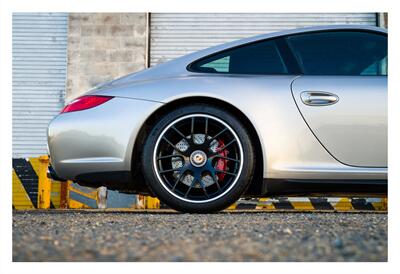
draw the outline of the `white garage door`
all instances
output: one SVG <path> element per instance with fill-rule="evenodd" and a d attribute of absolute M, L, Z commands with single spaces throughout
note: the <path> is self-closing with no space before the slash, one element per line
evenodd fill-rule
<path fill-rule="evenodd" d="M 13 143 L 13 157 L 31 157 L 46 154 L 46 129 L 49 122 L 60 110 L 64 104 L 67 57 L 67 46 L 68 14 L 64 13 L 14 13 L 12 24 L 12 51 L 13 65 L 12 93 Z"/>
<path fill-rule="evenodd" d="M 376 13 L 309 13 L 247 13 L 249 14 L 231 13 L 152 13 L 150 22 L 151 26 L 150 31 L 150 65 L 152 66 L 200 49 L 237 39 L 270 32 L 307 26 L 335 24 L 353 24 L 376 25 Z"/>

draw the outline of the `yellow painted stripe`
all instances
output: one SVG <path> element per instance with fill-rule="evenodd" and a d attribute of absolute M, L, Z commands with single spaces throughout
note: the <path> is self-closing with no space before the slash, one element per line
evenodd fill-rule
<path fill-rule="evenodd" d="M 388 210 L 387 203 L 387 198 L 382 198 L 380 202 L 373 202 L 372 204 L 375 209 L 375 210 L 386 211 Z"/>
<path fill-rule="evenodd" d="M 92 207 L 87 206 L 87 205 L 75 200 L 71 199 L 69 199 L 68 202 L 68 208 L 73 209 L 89 209 Z"/>
<path fill-rule="evenodd" d="M 269 198 L 259 198 L 259 202 L 256 207 L 256 209 L 275 210 L 275 206 L 271 203 L 266 203 L 270 200 L 272 199 Z"/>
<path fill-rule="evenodd" d="M 298 202 L 290 202 L 290 203 L 296 211 L 297 210 L 313 210 L 315 209 L 311 202 L 309 201 L 300 201 Z"/>
<path fill-rule="evenodd" d="M 30 158 L 28 159 L 37 176 L 39 177 L 40 172 L 40 168 L 41 162 L 40 164 L 39 158 Z"/>
<path fill-rule="evenodd" d="M 69 191 L 73 191 L 81 195 L 94 200 L 97 200 L 97 191 L 93 191 L 89 193 L 84 192 L 79 190 L 80 189 L 74 188 L 71 184 L 69 187 Z"/>
<path fill-rule="evenodd" d="M 258 205 L 257 204 L 256 209 L 271 210 L 275 210 L 276 209 L 274 205 L 272 204 L 260 204 L 262 205 Z"/>
<path fill-rule="evenodd" d="M 51 188 L 51 201 L 56 209 L 60 207 L 60 203 L 61 187 L 61 183 L 57 181 L 52 181 Z"/>
<path fill-rule="evenodd" d="M 34 209 L 34 206 L 20 180 L 17 175 L 13 168 L 12 173 L 12 203 L 16 210 L 17 209 Z"/>
<path fill-rule="evenodd" d="M 341 198 L 336 204 L 331 203 L 335 210 L 342 211 L 350 210 L 354 210 L 354 209 L 351 203 L 351 199 L 349 198 Z"/>
<path fill-rule="evenodd" d="M 226 209 L 228 210 L 235 210 L 237 206 L 237 204 L 235 203 L 233 204 Z"/>

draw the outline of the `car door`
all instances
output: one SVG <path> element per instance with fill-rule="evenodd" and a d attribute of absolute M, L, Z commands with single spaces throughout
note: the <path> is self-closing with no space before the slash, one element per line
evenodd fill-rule
<path fill-rule="evenodd" d="M 383 33 L 352 31 L 329 31 L 296 35 L 287 37 L 287 42 L 300 66 L 303 74 L 292 82 L 292 94 L 298 108 L 308 126 L 318 140 L 335 159 L 347 165 L 363 167 L 387 167 L 387 35 Z"/>

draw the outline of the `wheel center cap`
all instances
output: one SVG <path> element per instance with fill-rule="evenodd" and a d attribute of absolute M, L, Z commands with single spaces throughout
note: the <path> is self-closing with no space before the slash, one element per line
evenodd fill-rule
<path fill-rule="evenodd" d="M 207 156 L 206 155 L 203 151 L 199 150 L 193 151 L 190 157 L 190 161 L 192 165 L 196 167 L 200 167 L 204 165 L 205 164 L 207 160 Z"/>

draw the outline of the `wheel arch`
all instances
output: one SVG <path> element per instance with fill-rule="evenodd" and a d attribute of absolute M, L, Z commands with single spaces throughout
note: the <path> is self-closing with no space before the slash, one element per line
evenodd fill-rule
<path fill-rule="evenodd" d="M 228 102 L 216 98 L 205 96 L 190 96 L 173 100 L 163 105 L 153 112 L 145 121 L 140 129 L 134 144 L 132 153 L 131 166 L 133 177 L 138 179 L 143 180 L 142 184 L 145 185 L 141 168 L 141 166 L 134 163 L 141 163 L 140 158 L 143 146 L 146 139 L 152 128 L 158 120 L 161 117 L 171 110 L 184 105 L 196 103 L 202 103 L 225 109 L 234 115 L 246 128 L 249 132 L 252 139 L 251 140 L 255 147 L 256 159 L 256 165 L 252 179 L 248 189 L 244 194 L 249 195 L 260 195 L 263 191 L 264 152 L 263 151 L 259 136 L 254 126 L 247 116 L 238 108 Z"/>

